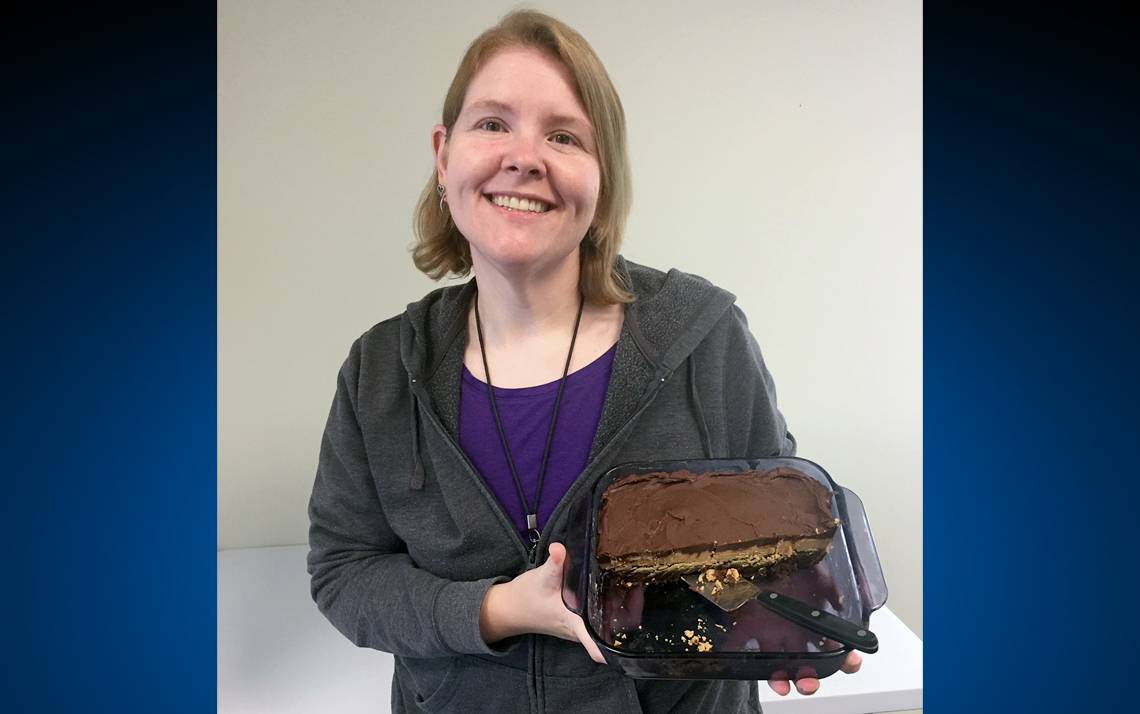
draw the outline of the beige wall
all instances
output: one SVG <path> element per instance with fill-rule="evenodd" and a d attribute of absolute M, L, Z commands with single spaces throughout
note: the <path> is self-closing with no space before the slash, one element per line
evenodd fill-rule
<path fill-rule="evenodd" d="M 623 98 L 629 124 L 636 197 L 624 254 L 641 263 L 696 272 L 736 293 L 775 377 L 782 408 L 805 456 L 819 462 L 866 502 L 891 592 L 890 607 L 921 636 L 922 490 L 921 294 L 922 86 L 921 4 L 915 1 L 739 2 L 684 3 L 565 0 L 536 5 L 578 28 L 599 52 Z M 467 43 L 514 4 L 484 0 L 465 3 L 303 2 L 296 0 L 224 0 L 218 8 L 218 200 L 219 548 L 306 542 L 306 504 L 337 370 L 353 338 L 434 287 L 408 260 L 411 208 L 431 169 L 428 129 L 438 118 L 444 91 Z"/>

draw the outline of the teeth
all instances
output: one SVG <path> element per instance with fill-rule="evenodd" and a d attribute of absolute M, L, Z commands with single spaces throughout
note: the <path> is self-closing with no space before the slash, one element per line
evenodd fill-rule
<path fill-rule="evenodd" d="M 511 210 L 516 210 L 540 213 L 546 212 L 549 209 L 547 205 L 539 201 L 497 195 L 491 197 L 491 201 L 496 205 L 507 208 Z"/>

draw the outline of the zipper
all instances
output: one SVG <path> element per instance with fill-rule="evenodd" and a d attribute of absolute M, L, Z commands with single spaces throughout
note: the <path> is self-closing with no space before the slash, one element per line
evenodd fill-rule
<path fill-rule="evenodd" d="M 540 639 L 538 635 L 534 635 L 534 640 L 532 644 L 534 655 L 534 679 L 535 695 L 534 699 L 536 711 L 546 713 L 546 702 L 544 682 L 541 674 L 544 667 L 543 647 Z"/>
<path fill-rule="evenodd" d="M 496 498 L 490 492 L 467 456 L 444 428 L 431 409 L 423 409 L 427 414 L 428 421 L 443 438 L 452 452 L 460 461 L 494 510 L 504 528 L 511 533 L 511 539 L 525 555 L 528 571 L 536 567 L 540 549 L 549 534 L 549 529 L 539 531 L 537 539 L 527 544 L 520 535 Z M 593 469 L 609 451 L 612 445 L 618 443 L 623 435 L 654 401 L 669 373 L 657 373 L 653 384 L 637 409 L 614 434 L 609 443 L 595 458 L 584 467 L 583 474 Z M 544 709 L 544 703 L 539 701 L 539 665 L 538 649 L 540 644 L 537 634 L 528 634 L 529 651 L 528 694 L 531 711 Z M 578 481 L 563 495 L 547 522 L 553 522 L 585 485 L 585 481 Z M 420 404 L 430 403 L 424 396 L 417 381 L 412 386 L 421 397 Z"/>
<path fill-rule="evenodd" d="M 509 534 L 509 538 L 524 556 L 529 571 L 536 566 L 538 540 L 527 544 L 521 537 L 499 502 L 491 493 L 467 456 L 444 428 L 432 410 L 423 408 L 421 413 L 426 413 L 428 422 L 443 439 L 454 456 L 458 459 L 496 514 L 501 524 Z M 528 671 L 527 686 L 530 711 L 535 711 L 538 696 L 535 660 L 538 643 L 537 635 L 528 633 Z M 423 392 L 418 381 L 412 381 L 412 388 L 420 398 L 416 408 L 420 409 L 422 405 L 431 403 Z"/>
<path fill-rule="evenodd" d="M 539 700 L 538 683 L 538 670 L 539 666 L 537 653 L 539 644 L 538 637 L 535 633 L 528 636 L 530 652 L 528 672 L 528 693 L 530 701 L 530 707 L 531 711 L 541 712 L 544 708 Z"/>

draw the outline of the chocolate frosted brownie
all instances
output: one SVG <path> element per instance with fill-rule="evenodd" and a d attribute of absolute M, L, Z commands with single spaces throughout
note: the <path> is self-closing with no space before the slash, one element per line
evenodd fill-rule
<path fill-rule="evenodd" d="M 708 569 L 733 567 L 763 575 L 778 568 L 807 566 L 819 561 L 826 553 L 839 522 L 831 510 L 831 491 L 814 479 L 794 469 L 781 467 L 766 471 L 730 472 L 697 474 L 689 471 L 651 473 L 629 477 L 612 484 L 603 494 L 597 534 L 597 558 L 602 569 L 631 582 L 663 582 Z"/>

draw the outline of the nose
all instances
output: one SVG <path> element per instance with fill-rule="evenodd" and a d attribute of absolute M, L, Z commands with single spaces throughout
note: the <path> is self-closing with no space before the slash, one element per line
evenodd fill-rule
<path fill-rule="evenodd" d="M 545 174 L 545 165 L 539 153 L 531 139 L 516 134 L 516 139 L 511 143 L 503 157 L 502 169 L 510 173 L 530 178 L 542 178 Z"/>

